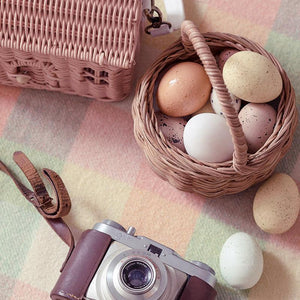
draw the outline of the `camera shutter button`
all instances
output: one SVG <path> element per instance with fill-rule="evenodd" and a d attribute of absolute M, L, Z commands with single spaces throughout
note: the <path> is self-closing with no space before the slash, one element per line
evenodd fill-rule
<path fill-rule="evenodd" d="M 137 230 L 133 227 L 129 227 L 127 231 L 127 234 L 133 236 L 134 236 L 134 235 L 136 231 Z"/>

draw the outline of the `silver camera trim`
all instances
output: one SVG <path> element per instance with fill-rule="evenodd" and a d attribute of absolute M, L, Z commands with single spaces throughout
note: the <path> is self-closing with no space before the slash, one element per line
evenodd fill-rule
<path fill-rule="evenodd" d="M 110 235 L 112 239 L 136 251 L 139 249 L 144 251 L 155 256 L 160 256 L 156 258 L 160 263 L 165 264 L 180 271 L 185 273 L 190 276 L 195 276 L 199 278 L 207 283 L 214 288 L 216 282 L 215 273 L 212 268 L 205 264 L 201 262 L 190 262 L 186 260 L 181 257 L 173 250 L 155 241 L 143 236 L 134 236 L 135 230 L 132 226 L 127 231 L 119 224 L 111 220 L 104 220 L 103 222 L 95 224 L 93 228 L 98 231 Z M 160 249 L 161 253 L 158 255 L 152 253 L 147 250 L 151 245 Z"/>
<path fill-rule="evenodd" d="M 164 292 L 166 288 L 167 284 L 167 274 L 165 266 L 161 263 L 157 257 L 150 255 L 144 250 L 140 250 L 128 249 L 130 250 L 122 251 L 121 253 L 114 257 L 112 261 L 108 264 L 107 269 L 103 273 L 99 273 L 96 279 L 97 286 L 100 286 L 103 279 L 103 276 L 106 277 L 106 282 L 108 289 L 112 296 L 116 299 L 137 299 L 135 298 L 152 300 L 159 299 Z M 123 285 L 120 276 L 120 272 L 123 266 L 129 262 L 136 259 L 142 260 L 149 265 L 149 260 L 153 268 L 156 275 L 156 280 L 152 279 L 152 285 L 147 287 L 145 291 L 130 289 Z"/>
<path fill-rule="evenodd" d="M 175 299 L 182 289 L 187 278 L 187 274 L 163 264 L 156 255 L 144 249 L 132 249 L 118 242 L 113 241 L 108 250 L 93 278 L 88 289 L 84 299 L 91 300 L 109 300 L 107 299 L 116 300 L 164 300 Z M 136 258 L 142 256 L 147 262 L 150 261 L 156 267 L 156 281 L 158 285 L 158 290 L 152 289 L 145 294 L 140 294 L 126 293 L 120 285 L 120 280 L 119 271 L 123 264 L 132 258 Z M 108 269 L 110 265 L 119 254 L 124 258 L 118 267 L 111 267 L 116 270 L 110 274 L 110 280 L 108 277 Z M 108 285 L 109 281 L 113 283 L 113 291 Z M 115 261 L 112 265 L 116 266 Z"/>

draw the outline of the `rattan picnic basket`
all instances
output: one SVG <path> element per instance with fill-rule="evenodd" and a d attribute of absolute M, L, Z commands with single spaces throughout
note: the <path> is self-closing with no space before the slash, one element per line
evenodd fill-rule
<path fill-rule="evenodd" d="M 241 192 L 256 183 L 262 181 L 271 175 L 279 161 L 286 153 L 290 147 L 297 122 L 297 110 L 295 102 L 295 95 L 289 79 L 277 59 L 256 43 L 242 37 L 223 33 L 206 33 L 202 35 L 197 27 L 190 21 L 184 21 L 181 28 L 182 33 L 180 38 L 161 54 L 145 74 L 138 85 L 132 107 L 132 113 L 134 121 L 134 132 L 137 142 L 144 152 L 154 172 L 180 190 L 198 193 L 207 197 L 214 197 Z M 154 106 L 156 89 L 160 74 L 169 66 L 180 61 L 199 61 L 199 57 L 210 79 L 212 87 L 216 89 L 219 99 L 222 105 L 227 124 L 229 126 L 234 146 L 233 159 L 222 163 L 209 163 L 197 160 L 193 158 L 168 142 L 159 128 Z M 223 49 L 228 47 L 240 50 L 247 50 L 257 52 L 271 59 L 280 72 L 283 82 L 283 88 L 278 106 L 276 123 L 272 134 L 263 146 L 254 154 L 247 153 L 247 144 L 237 114 L 230 103 L 228 91 L 216 63 L 215 55 Z"/>
<path fill-rule="evenodd" d="M 122 100 L 130 93 L 136 54 L 139 44 L 140 32 L 143 4 L 141 0 L 46 0 L 2 0 L 0 6 L 0 84 L 58 91 L 99 99 L 105 101 L 117 101 Z"/>

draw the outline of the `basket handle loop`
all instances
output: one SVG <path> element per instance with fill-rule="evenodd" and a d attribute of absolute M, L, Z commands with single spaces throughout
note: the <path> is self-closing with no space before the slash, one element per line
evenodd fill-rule
<path fill-rule="evenodd" d="M 221 104 L 225 118 L 230 130 L 234 146 L 233 161 L 233 168 L 239 173 L 246 173 L 248 168 L 246 166 L 248 157 L 247 150 L 247 143 L 240 123 L 238 117 L 238 115 L 231 103 L 231 98 L 223 79 L 221 72 L 218 67 L 215 59 L 205 39 L 200 32 L 197 26 L 192 22 L 186 19 L 181 26 L 182 43 L 186 51 L 190 52 L 195 50 L 200 59 L 213 87 L 215 90 Z"/>

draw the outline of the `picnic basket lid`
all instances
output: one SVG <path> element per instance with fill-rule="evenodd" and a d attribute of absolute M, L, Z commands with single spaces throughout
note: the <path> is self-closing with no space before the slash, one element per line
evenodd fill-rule
<path fill-rule="evenodd" d="M 103 65 L 108 65 L 120 68 L 128 68 L 134 64 L 136 49 L 139 42 L 140 24 L 142 13 L 142 0 L 128 0 L 124 1 L 118 0 L 29 0 L 7 0 L 0 3 L 0 46 L 30 52 L 88 61 Z"/>

